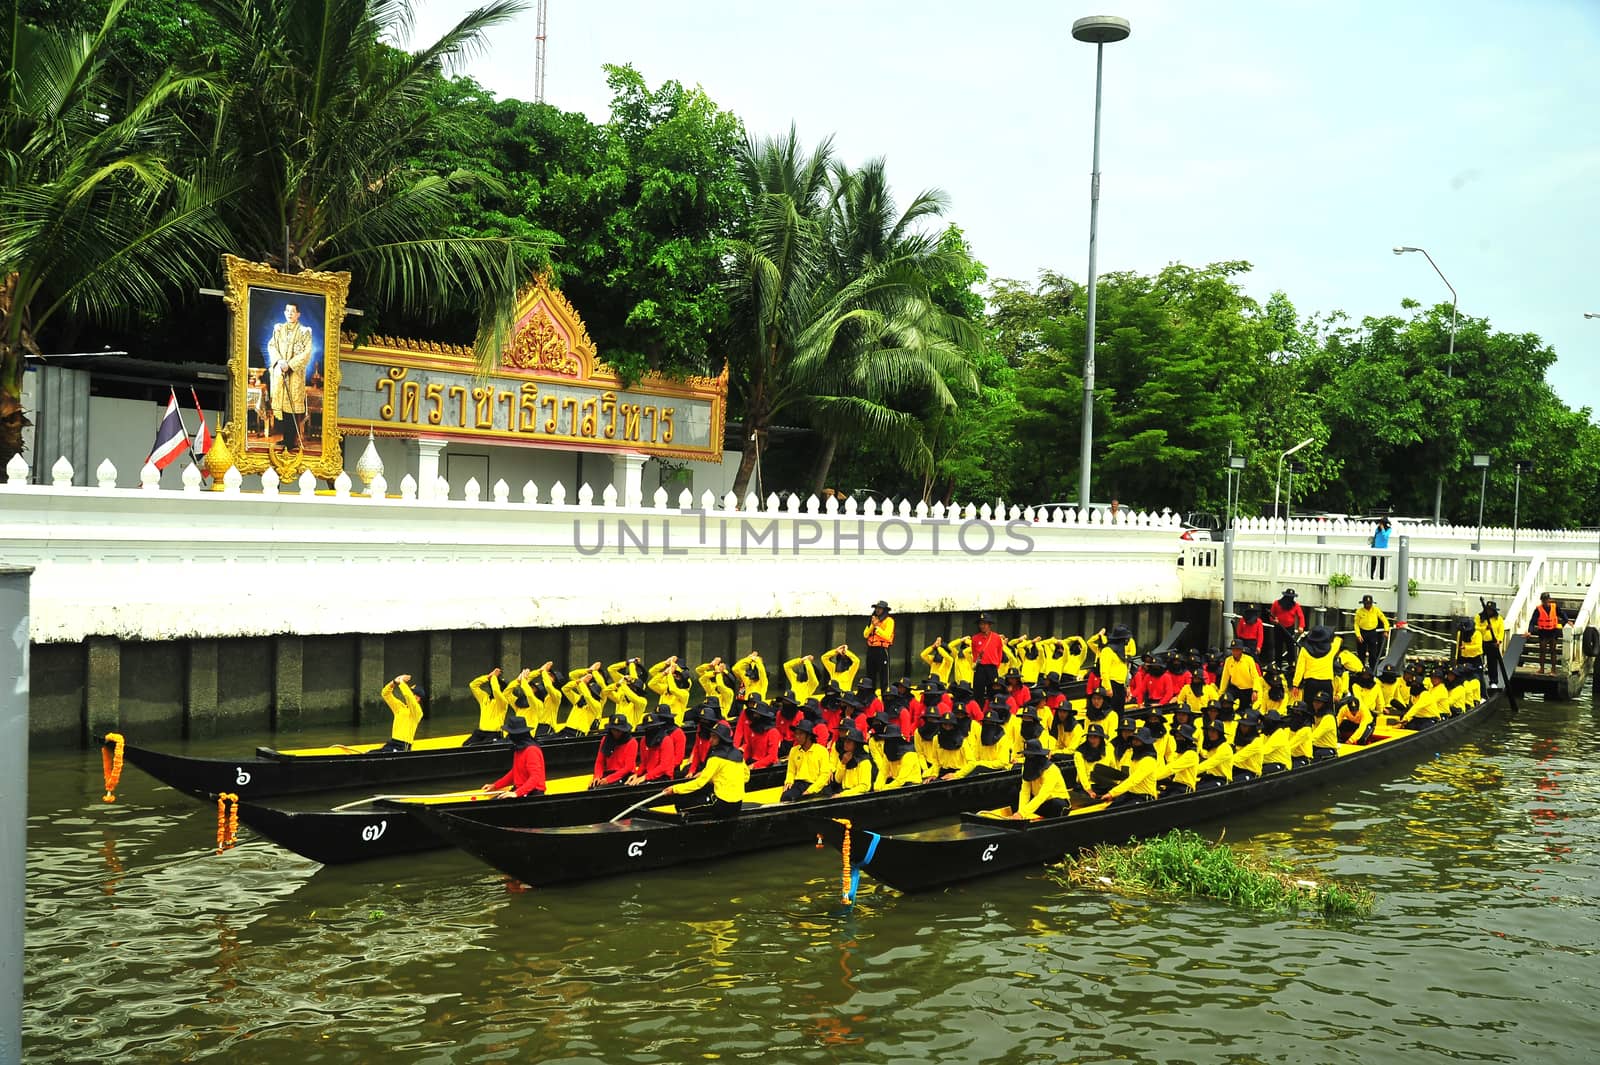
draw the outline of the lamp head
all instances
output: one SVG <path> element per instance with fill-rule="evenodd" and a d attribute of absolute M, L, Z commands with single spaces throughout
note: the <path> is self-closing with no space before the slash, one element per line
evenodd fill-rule
<path fill-rule="evenodd" d="M 1073 24 L 1071 32 L 1074 39 L 1087 43 L 1094 43 L 1098 45 L 1122 41 L 1130 35 L 1131 29 L 1129 21 L 1121 17 L 1106 15 L 1095 15 L 1077 19 Z"/>
<path fill-rule="evenodd" d="M 1246 466 L 1246 458 L 1242 455 L 1235 455 L 1229 457 L 1229 467 L 1234 470 L 1243 470 Z"/>
<path fill-rule="evenodd" d="M 1477 453 L 1473 455 L 1472 464 L 1475 468 L 1488 468 L 1490 465 L 1490 455 L 1482 453 Z"/>

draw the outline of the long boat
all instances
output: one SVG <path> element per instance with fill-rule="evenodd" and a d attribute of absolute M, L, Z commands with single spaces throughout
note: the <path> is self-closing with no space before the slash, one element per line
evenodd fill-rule
<path fill-rule="evenodd" d="M 180 792 L 204 799 L 226 791 L 250 798 L 350 789 L 383 789 L 398 784 L 455 777 L 498 776 L 510 769 L 513 752 L 508 740 L 464 747 L 465 734 L 419 740 L 409 752 L 379 753 L 380 743 L 353 744 L 281 750 L 259 746 L 250 757 L 210 758 L 179 755 L 124 743 L 124 760 Z M 542 741 L 547 770 L 564 771 L 592 765 L 598 741 L 597 735 L 575 735 Z"/>
<path fill-rule="evenodd" d="M 665 785 L 661 782 L 587 790 L 589 775 L 550 780 L 546 794 L 520 797 L 497 797 L 481 792 L 455 792 L 438 795 L 378 796 L 340 809 L 297 811 L 241 801 L 238 809 L 240 822 L 278 845 L 322 864 L 346 864 L 446 848 L 450 845 L 415 814 L 419 808 L 448 812 L 470 811 L 475 820 L 492 825 L 535 828 L 588 823 L 609 818 L 657 795 Z M 786 770 L 782 764 L 751 773 L 751 787 L 763 788 L 782 783 Z"/>
<path fill-rule="evenodd" d="M 682 864 L 708 862 L 744 853 L 813 841 L 816 818 L 842 817 L 881 827 L 911 823 L 1013 798 L 1018 787 L 1013 772 L 980 772 L 958 779 L 857 796 L 778 803 L 778 788 L 749 793 L 742 813 L 730 818 L 710 820 L 670 807 L 651 807 L 646 813 L 609 823 L 547 828 L 513 827 L 489 823 L 480 817 L 488 806 L 456 811 L 420 807 L 415 814 L 450 843 L 525 884 L 540 886 L 646 872 Z"/>
<path fill-rule="evenodd" d="M 1350 753 L 1255 779 L 1113 809 L 1098 804 L 1057 817 L 1028 821 L 965 813 L 957 823 L 909 834 L 887 835 L 872 830 L 873 826 L 853 824 L 850 828 L 831 818 L 817 818 L 811 825 L 826 843 L 840 850 L 847 830 L 850 834 L 853 867 L 898 890 L 912 894 L 1021 867 L 1040 865 L 1100 843 L 1118 843 L 1203 821 L 1226 820 L 1231 829 L 1234 816 L 1288 796 L 1317 789 L 1327 790 L 1400 759 L 1417 759 L 1457 742 L 1506 706 L 1507 693 L 1498 690 L 1469 711 L 1420 731 L 1406 731 L 1363 747 L 1349 748 Z M 1020 775 L 1009 773 L 1012 792 L 1006 801 L 1014 803 Z"/>

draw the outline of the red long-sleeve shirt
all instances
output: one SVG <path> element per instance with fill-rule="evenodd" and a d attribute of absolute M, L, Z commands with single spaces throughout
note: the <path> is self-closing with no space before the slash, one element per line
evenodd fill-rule
<path fill-rule="evenodd" d="M 1181 689 L 1182 684 L 1177 676 L 1169 672 L 1151 680 L 1148 690 L 1152 702 L 1158 704 L 1165 704 L 1171 702 Z"/>
<path fill-rule="evenodd" d="M 752 770 L 765 768 L 776 764 L 779 756 L 780 736 L 775 728 L 769 728 L 759 733 L 753 729 L 749 731 L 746 744 L 744 748 L 746 762 Z"/>
<path fill-rule="evenodd" d="M 1249 647 L 1254 646 L 1254 653 L 1259 654 L 1263 647 L 1265 628 L 1263 623 L 1259 618 L 1252 623 L 1241 619 L 1236 624 L 1236 636 Z"/>
<path fill-rule="evenodd" d="M 487 790 L 499 790 L 509 785 L 513 787 L 517 796 L 523 796 L 534 793 L 543 794 L 546 788 L 546 776 L 543 752 L 537 744 L 532 744 L 516 751 L 511 768 L 506 774 L 488 786 Z"/>
<path fill-rule="evenodd" d="M 630 738 L 613 748 L 607 755 L 603 739 L 598 751 L 594 771 L 594 778 L 597 783 L 612 783 L 622 780 L 635 772 L 638 762 L 637 749 L 638 745 L 636 739 Z"/>
<path fill-rule="evenodd" d="M 1009 694 L 1007 701 L 1013 715 L 1023 706 L 1027 705 L 1031 699 L 1031 691 L 1026 684 L 1019 686 Z"/>
<path fill-rule="evenodd" d="M 975 722 L 981 723 L 984 716 L 984 712 L 983 708 L 979 702 L 975 700 L 968 700 L 963 707 L 964 712 Z"/>
<path fill-rule="evenodd" d="M 1288 611 L 1283 609 L 1280 601 L 1274 600 L 1271 604 L 1269 610 L 1273 621 L 1279 625 L 1292 631 L 1305 628 L 1306 624 L 1304 612 L 1297 601 Z"/>
<path fill-rule="evenodd" d="M 971 652 L 972 660 L 975 665 L 987 665 L 998 666 L 1003 662 L 1004 638 L 999 634 L 994 632 L 984 633 L 980 632 L 971 636 Z"/>
<path fill-rule="evenodd" d="M 683 760 L 685 745 L 685 736 L 680 728 L 672 728 L 663 737 L 660 743 L 654 746 L 647 743 L 641 749 L 640 773 L 649 781 L 672 779 Z"/>
<path fill-rule="evenodd" d="M 696 776 L 704 766 L 714 741 L 708 737 L 701 737 L 697 732 L 690 751 L 690 758 L 687 775 L 691 777 Z"/>

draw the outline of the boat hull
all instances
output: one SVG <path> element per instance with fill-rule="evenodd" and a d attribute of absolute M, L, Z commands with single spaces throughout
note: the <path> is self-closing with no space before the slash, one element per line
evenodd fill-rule
<path fill-rule="evenodd" d="M 346 810 L 287 811 L 253 802 L 240 802 L 239 819 L 244 825 L 282 847 L 322 864 L 349 864 L 445 848 L 450 845 L 416 816 L 418 804 L 388 799 Z M 659 793 L 663 785 L 658 783 L 628 787 L 616 787 L 559 794 L 503 798 L 485 798 L 428 805 L 429 810 L 469 813 L 482 823 L 504 827 L 537 828 L 589 823 L 609 818 Z M 751 787 L 769 787 L 782 783 L 785 768 L 779 766 L 752 772 Z"/>
<path fill-rule="evenodd" d="M 548 828 L 504 827 L 480 822 L 478 810 L 449 812 L 419 809 L 418 816 L 449 842 L 525 884 L 539 886 L 641 873 L 688 863 L 708 862 L 736 855 L 811 841 L 815 836 L 814 819 L 840 817 L 879 827 L 903 824 L 1014 799 L 1017 787 L 1015 772 L 998 772 L 851 798 L 819 800 L 751 808 L 735 818 L 711 821 L 686 820 L 669 816 L 631 817 L 619 822 Z"/>
<path fill-rule="evenodd" d="M 505 741 L 482 745 L 422 750 L 390 754 L 365 753 L 296 755 L 258 747 L 256 755 L 239 758 L 204 758 L 173 754 L 125 743 L 124 760 L 178 791 L 203 799 L 228 791 L 250 799 L 322 791 L 386 788 L 391 785 L 456 777 L 500 777 L 511 767 L 512 746 Z M 593 763 L 597 740 L 594 736 L 577 736 L 543 742 L 548 771 L 581 769 Z"/>
<path fill-rule="evenodd" d="M 1039 865 L 1100 843 L 1118 843 L 1202 822 L 1223 820 L 1295 794 L 1331 787 L 1404 759 L 1419 759 L 1455 743 L 1505 707 L 1506 695 L 1498 691 L 1474 710 L 1421 731 L 1340 758 L 1318 762 L 1251 781 L 1094 813 L 1029 822 L 1010 822 L 970 816 L 957 825 L 904 835 L 883 835 L 857 825 L 850 829 L 855 865 L 873 878 L 905 892 L 925 891 L 1021 867 Z M 842 845 L 845 827 L 820 818 L 812 823 L 815 831 L 836 850 Z"/>

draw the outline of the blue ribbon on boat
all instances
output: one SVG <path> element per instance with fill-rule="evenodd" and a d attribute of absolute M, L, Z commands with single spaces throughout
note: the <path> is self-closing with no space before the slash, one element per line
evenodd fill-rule
<path fill-rule="evenodd" d="M 859 863 L 854 863 L 852 870 L 849 895 L 852 902 L 857 897 L 862 869 L 872 861 L 881 837 L 878 833 L 868 833 L 871 839 L 865 855 Z"/>

